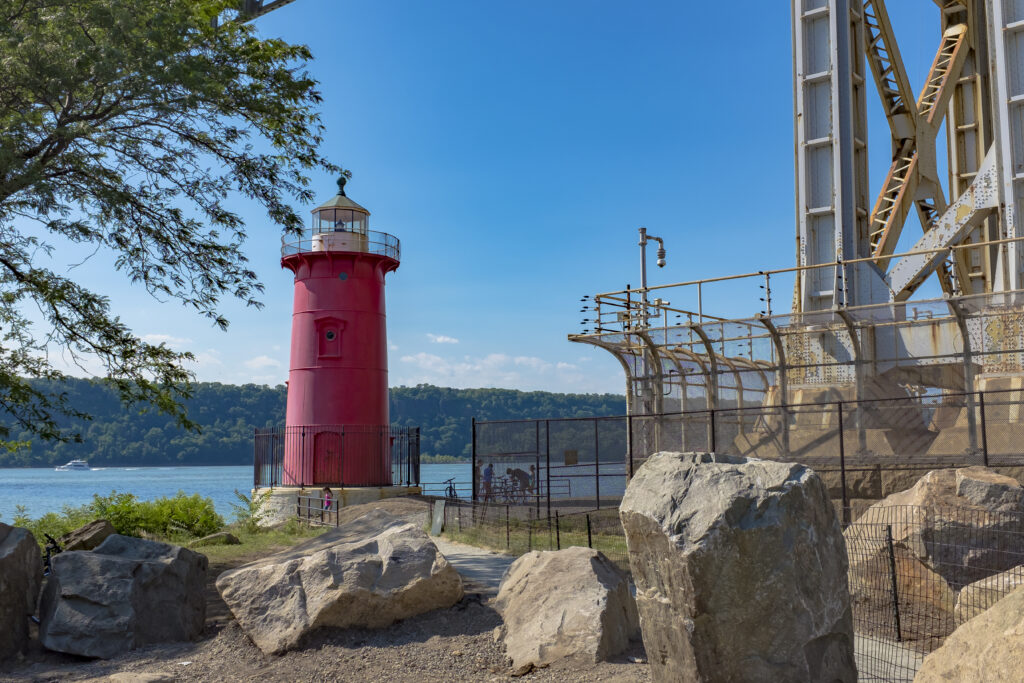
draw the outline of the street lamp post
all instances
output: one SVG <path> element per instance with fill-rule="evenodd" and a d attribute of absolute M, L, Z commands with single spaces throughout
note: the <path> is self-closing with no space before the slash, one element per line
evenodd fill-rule
<path fill-rule="evenodd" d="M 659 268 L 664 267 L 666 263 L 666 252 L 663 239 L 652 235 L 648 235 L 646 227 L 639 227 L 640 239 L 639 244 L 641 252 L 641 297 L 643 314 L 642 315 L 642 324 L 645 328 L 648 322 L 647 318 L 648 312 L 647 274 L 646 255 L 646 246 L 650 240 L 658 241 L 659 246 L 657 253 L 657 259 L 656 263 Z"/>

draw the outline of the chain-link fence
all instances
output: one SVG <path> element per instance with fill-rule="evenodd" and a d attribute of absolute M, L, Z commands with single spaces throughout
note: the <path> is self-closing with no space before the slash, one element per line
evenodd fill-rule
<path fill-rule="evenodd" d="M 909 487 L 927 471 L 935 468 L 985 465 L 1024 477 L 1024 388 L 970 393 L 948 393 L 897 398 L 838 401 L 627 416 L 473 422 L 473 500 L 513 505 L 530 503 L 540 515 L 617 506 L 629 477 L 651 454 L 661 451 L 702 451 L 803 463 L 815 469 L 828 485 L 833 497 L 842 501 L 846 522 L 852 521 L 855 499 L 877 499 Z"/>

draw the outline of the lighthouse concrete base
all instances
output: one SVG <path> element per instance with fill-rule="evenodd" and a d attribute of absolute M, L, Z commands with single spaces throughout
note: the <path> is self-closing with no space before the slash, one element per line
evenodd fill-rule
<path fill-rule="evenodd" d="M 255 497 L 269 491 L 271 494 L 264 508 L 268 513 L 263 521 L 264 525 L 277 524 L 297 517 L 300 507 L 300 497 L 302 508 L 302 516 L 308 516 L 308 509 L 319 511 L 323 509 L 322 499 L 322 489 L 310 487 L 276 487 L 274 488 L 254 488 L 251 493 Z M 383 487 L 332 488 L 332 510 L 391 498 L 422 494 L 422 488 L 418 486 L 391 486 Z"/>

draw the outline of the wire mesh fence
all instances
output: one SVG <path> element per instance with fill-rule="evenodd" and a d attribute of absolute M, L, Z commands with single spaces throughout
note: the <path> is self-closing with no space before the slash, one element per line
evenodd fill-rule
<path fill-rule="evenodd" d="M 849 566 L 849 581 L 858 646 L 857 650 L 860 680 L 911 681 L 925 655 L 937 649 L 956 627 L 992 606 L 1000 598 L 1024 583 L 1024 515 L 980 508 L 896 506 L 874 507 L 845 530 Z"/>
<path fill-rule="evenodd" d="M 619 521 L 617 508 L 564 513 L 555 510 L 552 516 L 537 515 L 534 507 L 455 500 L 444 500 L 444 533 L 456 540 L 518 556 L 533 550 L 556 550 L 573 546 L 589 547 L 601 551 L 624 572 L 629 573 L 629 567 L 624 532 Z"/>
<path fill-rule="evenodd" d="M 1024 515 L 976 508 L 901 506 L 873 507 L 856 522 L 845 526 L 844 536 L 849 566 L 848 575 L 855 634 L 855 652 L 860 680 L 911 683 L 924 657 L 939 647 L 956 627 L 988 608 L 1017 587 L 1024 586 Z M 533 507 L 451 500 L 445 501 L 444 533 L 454 539 L 518 556 L 532 550 L 554 550 L 577 545 L 598 549 L 627 574 L 631 571 L 624 533 L 615 508 L 565 513 L 556 509 L 551 516 L 537 516 Z"/>

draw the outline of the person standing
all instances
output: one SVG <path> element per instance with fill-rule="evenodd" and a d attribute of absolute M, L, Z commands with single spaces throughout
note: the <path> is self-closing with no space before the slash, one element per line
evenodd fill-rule
<path fill-rule="evenodd" d="M 487 463 L 484 468 L 483 473 L 483 477 L 484 503 L 488 502 L 492 499 L 493 493 L 492 489 L 493 467 L 491 463 Z"/>
<path fill-rule="evenodd" d="M 323 519 L 325 513 L 329 513 L 331 509 L 333 501 L 333 495 L 331 489 L 327 486 L 325 486 L 322 491 L 323 507 L 323 511 L 321 515 L 321 519 Z"/>

